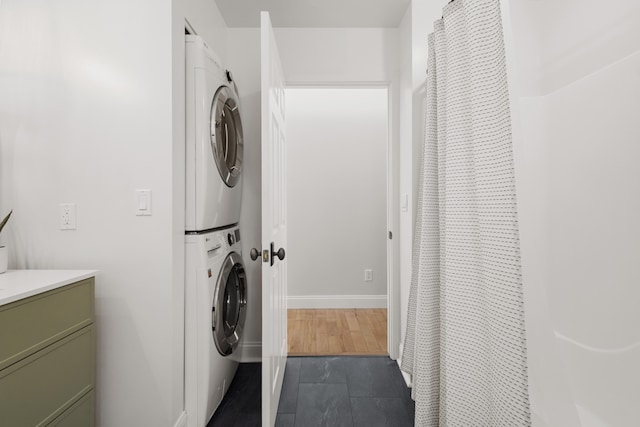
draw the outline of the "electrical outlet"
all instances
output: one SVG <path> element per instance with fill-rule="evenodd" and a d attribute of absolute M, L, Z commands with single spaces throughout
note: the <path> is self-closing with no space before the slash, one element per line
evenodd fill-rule
<path fill-rule="evenodd" d="M 369 282 L 373 280 L 373 270 L 371 269 L 365 269 L 364 272 L 364 280 L 367 282 Z"/>
<path fill-rule="evenodd" d="M 61 230 L 76 230 L 76 205 L 73 203 L 60 203 L 59 206 L 59 221 Z"/>

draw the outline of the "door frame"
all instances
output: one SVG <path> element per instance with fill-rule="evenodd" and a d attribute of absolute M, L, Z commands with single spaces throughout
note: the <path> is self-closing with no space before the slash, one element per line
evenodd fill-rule
<path fill-rule="evenodd" d="M 285 92 L 287 88 L 343 89 L 352 88 L 357 89 L 372 88 L 379 89 L 384 87 L 387 91 L 387 136 L 386 205 L 387 233 L 391 232 L 394 236 L 391 240 L 387 234 L 386 244 L 387 282 L 387 350 L 391 359 L 397 360 L 399 356 L 401 315 L 400 304 L 399 251 L 398 237 L 399 233 L 399 158 L 399 139 L 394 138 L 394 130 L 398 125 L 394 123 L 394 89 L 393 81 L 383 81 L 285 81 Z"/>

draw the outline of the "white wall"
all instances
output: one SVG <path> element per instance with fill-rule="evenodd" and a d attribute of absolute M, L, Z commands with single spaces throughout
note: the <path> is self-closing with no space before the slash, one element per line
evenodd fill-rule
<path fill-rule="evenodd" d="M 288 83 L 331 82 L 354 82 L 389 81 L 395 78 L 400 68 L 396 60 L 398 58 L 397 29 L 375 28 L 276 28 L 275 30 L 286 76 Z"/>
<path fill-rule="evenodd" d="M 80 1 L 50 2 L 2 1 L 0 10 L 1 28 L 0 138 L 3 210 L 14 208 L 12 222 L 5 238 L 11 249 L 10 268 L 95 268 L 101 270 L 96 283 L 96 312 L 98 363 L 97 379 L 98 419 L 101 426 L 143 425 L 170 425 L 172 421 L 172 325 L 171 310 L 172 285 L 171 219 L 172 207 L 171 178 L 171 87 L 170 2 L 127 2 L 89 3 Z M 59 202 L 77 204 L 77 231 L 59 231 L 57 217 Z M 134 189 L 145 188 L 153 190 L 153 217 L 136 217 L 134 211 Z M 134 31 L 143 20 L 145 31 Z"/>
<path fill-rule="evenodd" d="M 240 225 L 243 242 L 243 259 L 248 282 L 247 315 L 242 339 L 239 346 L 240 360 L 244 362 L 257 362 L 261 360 L 262 309 L 261 300 L 262 291 L 261 282 L 261 258 L 253 262 L 248 254 L 251 248 L 261 249 L 261 131 L 260 33 L 258 28 L 243 29 L 228 28 L 228 65 L 238 86 L 240 98 L 240 109 L 243 122 L 244 142 L 242 207 Z"/>
<path fill-rule="evenodd" d="M 188 26 L 198 35 L 204 39 L 210 48 L 214 50 L 224 65 L 227 62 L 228 30 L 225 22 L 217 6 L 215 1 L 203 0 L 180 0 L 178 7 L 174 11 L 174 20 L 181 21 L 184 28 L 184 22 L 188 22 Z"/>
<path fill-rule="evenodd" d="M 288 273 L 289 308 L 386 308 L 387 299 L 386 232 L 386 207 L 388 119 L 388 92 L 386 88 L 317 88 L 288 88 L 286 94 L 287 151 L 288 231 L 289 268 Z M 373 270 L 373 281 L 364 282 L 364 268 Z"/>
<path fill-rule="evenodd" d="M 413 70 L 412 61 L 412 5 L 410 4 L 399 26 L 400 62 L 401 66 L 400 85 L 400 107 L 399 120 L 400 129 L 399 170 L 399 188 L 400 208 L 398 241 L 399 239 L 399 265 L 400 295 L 398 303 L 400 316 L 399 335 L 400 336 L 398 354 L 401 360 L 406 329 L 410 285 L 412 266 L 412 248 L 414 228 L 414 207 L 413 130 L 413 91 L 412 74 Z"/>
<path fill-rule="evenodd" d="M 10 268 L 93 268 L 101 270 L 96 282 L 96 322 L 98 330 L 97 421 L 102 426 L 149 425 L 172 426 L 183 412 L 182 309 L 184 266 L 184 17 L 192 14 L 208 34 L 224 33 L 223 23 L 213 3 L 156 1 L 99 3 L 75 1 L 52 2 L 26 2 L 7 0 L 0 2 L 0 211 L 14 209 L 14 214 L 1 239 L 11 247 Z M 77 205 L 77 231 L 58 230 L 58 204 L 66 201 Z M 153 217 L 135 217 L 134 189 L 152 189 Z"/>

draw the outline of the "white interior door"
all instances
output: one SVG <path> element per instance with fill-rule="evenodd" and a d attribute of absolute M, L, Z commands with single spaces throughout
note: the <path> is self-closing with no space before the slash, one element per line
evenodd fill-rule
<path fill-rule="evenodd" d="M 268 12 L 261 12 L 261 68 L 262 172 L 262 348 L 262 426 L 269 427 L 274 425 L 282 386 L 287 354 L 287 315 L 286 311 L 287 273 L 285 253 L 286 241 L 286 182 L 284 102 L 284 78 L 275 39 Z"/>

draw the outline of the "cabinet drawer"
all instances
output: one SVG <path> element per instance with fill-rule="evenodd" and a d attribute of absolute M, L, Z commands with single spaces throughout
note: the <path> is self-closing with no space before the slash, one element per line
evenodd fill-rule
<path fill-rule="evenodd" d="M 84 396 L 77 402 L 62 414 L 46 426 L 50 427 L 93 427 L 95 424 L 95 404 L 94 391 L 91 391 Z"/>
<path fill-rule="evenodd" d="M 94 279 L 90 278 L 61 288 L 5 305 L 0 307 L 0 370 L 68 335 L 92 323 L 94 319 Z"/>
<path fill-rule="evenodd" d="M 95 358 L 95 326 L 91 325 L 0 371 L 0 411 L 4 425 L 11 426 L 44 426 L 59 416 L 79 399 L 94 388 L 95 380 L 94 362 Z"/>

